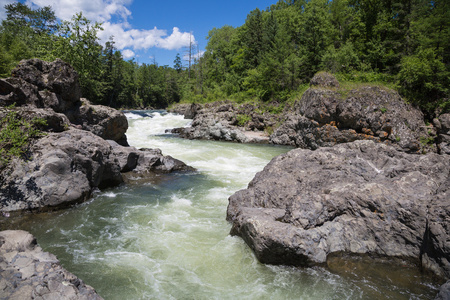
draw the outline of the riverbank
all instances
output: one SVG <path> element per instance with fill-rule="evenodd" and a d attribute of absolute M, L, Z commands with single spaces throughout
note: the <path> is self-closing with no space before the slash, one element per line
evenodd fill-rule
<path fill-rule="evenodd" d="M 430 120 L 417 108 L 405 102 L 396 91 L 383 86 L 366 84 L 348 87 L 340 87 L 339 83 L 333 75 L 321 72 L 312 78 L 310 88 L 303 93 L 302 97 L 293 103 L 284 105 L 277 103 L 253 103 L 239 104 L 229 101 L 225 101 L 203 104 L 183 104 L 172 106 L 171 111 L 182 114 L 193 120 L 190 128 L 177 128 L 174 132 L 185 138 L 192 139 L 221 140 L 245 143 L 259 142 L 286 145 L 312 150 L 358 140 L 371 140 L 393 146 L 404 152 L 420 154 L 432 152 L 450 154 L 450 114 L 437 112 Z M 253 140 L 249 133 L 253 133 L 265 138 Z"/>

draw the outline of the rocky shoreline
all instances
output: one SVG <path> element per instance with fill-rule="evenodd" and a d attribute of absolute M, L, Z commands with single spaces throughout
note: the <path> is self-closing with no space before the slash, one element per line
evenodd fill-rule
<path fill-rule="evenodd" d="M 3 118 L 12 111 L 20 118 L 29 121 L 38 118 L 44 120 L 46 125 L 40 128 L 45 135 L 31 142 L 24 157 L 12 157 L 8 162 L 0 162 L 0 217 L 9 217 L 13 212 L 17 214 L 24 211 L 41 211 L 57 209 L 88 200 L 95 190 L 116 186 L 137 178 L 150 178 L 158 174 L 179 171 L 190 171 L 195 170 L 182 162 L 169 156 L 164 156 L 159 149 L 137 149 L 128 145 L 125 133 L 129 127 L 124 113 L 105 106 L 93 105 L 86 99 L 81 98 L 81 90 L 78 80 L 78 75 L 71 66 L 59 59 L 50 63 L 35 59 L 22 61 L 12 72 L 13 77 L 0 80 L 0 117 Z M 54 255 L 42 251 L 31 234 L 23 231 L 1 231 L 0 236 L 0 299 L 102 299 L 93 288 L 86 285 L 74 275 L 63 269 Z"/>
<path fill-rule="evenodd" d="M 102 299 L 91 286 L 87 285 L 80 279 L 63 268 L 57 258 L 52 254 L 44 251 L 37 245 L 37 241 L 30 233 L 19 230 L 14 231 L 10 230 L 0 232 L 0 299 L 19 299 L 23 300 L 30 299 L 81 299 L 89 300 L 94 299 L 98 300 Z"/>
<path fill-rule="evenodd" d="M 249 108 L 228 102 L 199 105 L 182 105 L 172 110 L 193 119 L 192 127 L 176 130 L 182 138 L 226 140 L 245 143 L 254 141 L 245 137 L 245 131 L 262 132 L 274 129 L 265 141 L 275 144 L 288 145 L 298 148 L 276 158 L 250 182 L 247 189 L 237 192 L 229 198 L 227 219 L 232 225 L 231 234 L 241 236 L 262 263 L 301 266 L 327 265 L 327 259 L 335 255 L 368 255 L 372 258 L 404 259 L 447 280 L 450 275 L 450 114 L 437 114 L 431 123 L 427 123 L 422 112 L 401 99 L 397 92 L 378 86 L 362 86 L 349 90 L 341 89 L 336 79 L 331 74 L 321 73 L 312 78 L 310 87 L 299 100 L 279 114 L 257 114 L 258 107 Z M 450 299 L 450 280 L 441 289 L 435 299 Z M 239 116 L 246 114 L 247 124 L 239 124 Z"/>
<path fill-rule="evenodd" d="M 81 98 L 81 91 L 77 74 L 71 66 L 60 60 L 51 63 L 35 59 L 22 61 L 12 72 L 13 77 L 0 80 L 0 95 L 1 115 L 13 109 L 20 117 L 30 120 L 36 117 L 46 120 L 45 136 L 35 140 L 28 150 L 28 160 L 16 157 L 0 169 L 0 211 L 7 212 L 29 210 L 45 210 L 58 208 L 88 200 L 94 190 L 121 185 L 130 172 L 137 177 L 155 173 L 166 173 L 176 171 L 188 171 L 193 169 L 182 162 L 169 156 L 164 156 L 159 149 L 138 149 L 128 146 L 125 133 L 129 125 L 124 113 L 105 106 L 93 105 L 86 99 Z"/>
<path fill-rule="evenodd" d="M 280 103 L 266 104 L 257 103 L 239 105 L 230 101 L 223 101 L 204 104 L 184 104 L 176 105 L 169 110 L 172 112 L 182 114 L 189 119 L 193 119 L 191 126 L 186 128 L 178 128 L 171 131 L 183 138 L 192 139 L 223 140 L 244 143 L 268 143 L 292 146 L 305 149 L 316 149 L 359 140 L 371 140 L 393 146 L 404 152 L 420 154 L 431 152 L 450 154 L 450 114 L 437 114 L 430 123 L 426 122 L 424 115 L 420 110 L 405 102 L 396 91 L 380 86 L 363 85 L 350 89 L 340 88 L 336 79 L 329 73 L 319 73 L 311 81 L 311 86 L 298 101 L 291 105 L 286 105 L 281 112 L 271 112 L 281 110 Z"/>

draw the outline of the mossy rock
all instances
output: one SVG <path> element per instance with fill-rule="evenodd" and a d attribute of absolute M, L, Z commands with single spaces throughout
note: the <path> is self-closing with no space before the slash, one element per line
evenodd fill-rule
<path fill-rule="evenodd" d="M 313 78 L 309 81 L 311 86 L 328 87 L 332 87 L 339 88 L 339 83 L 335 76 L 327 72 L 320 72 L 315 74 Z"/>

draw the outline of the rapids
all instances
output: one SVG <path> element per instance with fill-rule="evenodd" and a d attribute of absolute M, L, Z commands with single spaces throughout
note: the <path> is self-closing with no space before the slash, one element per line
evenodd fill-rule
<path fill-rule="evenodd" d="M 228 197 L 236 191 L 246 187 L 251 180 L 273 157 L 289 150 L 289 148 L 266 145 L 249 145 L 221 142 L 184 140 L 165 133 L 166 129 L 190 125 L 182 116 L 159 111 L 135 111 L 126 113 L 130 125 L 127 135 L 130 144 L 137 147 L 160 148 L 164 154 L 173 156 L 196 168 L 196 172 L 160 176 L 150 183 L 135 183 L 103 191 L 98 191 L 92 200 L 67 210 L 26 216 L 2 227 L 27 230 L 35 235 L 39 243 L 44 249 L 57 255 L 63 266 L 94 287 L 104 299 L 432 299 L 437 291 L 437 284 L 431 278 L 406 265 L 400 268 L 393 268 L 389 263 L 370 264 L 337 262 L 332 270 L 317 267 L 302 269 L 290 267 L 264 265 L 258 262 L 251 251 L 241 239 L 229 236 L 230 224 L 225 220 Z"/>

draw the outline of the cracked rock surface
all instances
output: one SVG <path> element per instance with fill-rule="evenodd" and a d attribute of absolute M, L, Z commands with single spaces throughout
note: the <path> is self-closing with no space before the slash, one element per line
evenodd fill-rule
<path fill-rule="evenodd" d="M 0 232 L 0 299 L 18 299 L 22 300 L 33 299 L 71 299 L 75 300 L 80 299 L 98 300 L 102 299 L 95 291 L 95 290 L 73 274 L 64 269 L 54 255 L 44 251 L 38 246 L 35 238 L 29 232 L 17 230 L 17 231 L 8 230 Z"/>
<path fill-rule="evenodd" d="M 227 219 L 233 223 L 231 233 L 242 237 L 262 263 L 308 266 L 326 263 L 328 255 L 332 253 L 369 254 L 376 256 L 407 258 L 445 278 L 450 278 L 450 156 L 431 153 L 426 155 L 413 155 L 398 151 L 393 147 L 371 141 L 356 141 L 314 151 L 301 149 L 296 149 L 275 158 L 251 181 L 247 189 L 239 191 L 229 198 Z"/>

